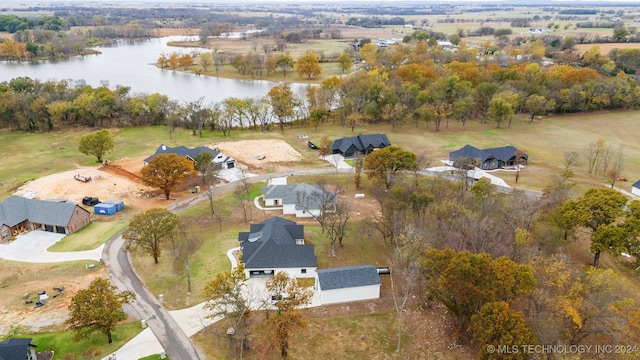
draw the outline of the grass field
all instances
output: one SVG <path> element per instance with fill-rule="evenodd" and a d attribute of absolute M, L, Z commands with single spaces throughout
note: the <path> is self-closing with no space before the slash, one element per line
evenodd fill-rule
<path fill-rule="evenodd" d="M 38 334 L 28 334 L 28 336 L 33 338 L 33 343 L 38 345 L 38 352 L 53 348 L 55 352 L 55 358 L 63 359 L 67 356 L 72 355 L 77 357 L 81 356 L 86 359 L 99 359 L 104 357 L 117 350 L 143 330 L 137 321 L 119 325 L 112 333 L 113 342 L 109 345 L 106 335 L 99 333 L 94 333 L 87 339 L 76 342 L 73 340 L 74 332 L 70 331 L 57 331 Z"/>
<path fill-rule="evenodd" d="M 121 220 L 116 222 L 100 222 L 94 221 L 72 234 L 65 237 L 60 241 L 48 249 L 48 251 L 59 252 L 80 251 L 91 250 L 105 243 L 113 236 L 123 229 L 128 225 L 128 221 Z"/>

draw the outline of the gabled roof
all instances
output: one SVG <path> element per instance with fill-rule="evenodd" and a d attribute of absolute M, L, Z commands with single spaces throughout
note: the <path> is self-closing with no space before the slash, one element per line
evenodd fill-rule
<path fill-rule="evenodd" d="M 278 217 L 274 217 L 257 224 L 251 224 L 249 232 L 239 232 L 239 240 L 243 249 L 243 260 L 246 269 L 259 268 L 284 268 L 317 267 L 317 258 L 314 253 L 314 246 L 305 244 L 299 246 L 296 240 L 304 240 L 304 226 L 283 218 Z"/>
<path fill-rule="evenodd" d="M 356 287 L 375 285 L 380 285 L 381 283 L 377 268 L 371 265 L 363 265 L 359 266 L 355 266 L 347 267 L 316 270 L 321 290 L 329 290 Z"/>
<path fill-rule="evenodd" d="M 0 360 L 25 360 L 29 350 L 28 350 L 30 346 L 36 347 L 36 345 L 31 344 L 33 338 L 11 338 L 0 342 Z"/>
<path fill-rule="evenodd" d="M 213 161 L 215 163 L 227 161 L 229 157 L 217 151 L 212 149 L 205 146 L 201 146 L 196 148 L 189 148 L 185 146 L 180 146 L 173 148 L 167 146 L 163 144 L 161 144 L 154 154 L 150 156 L 143 161 L 148 164 L 155 156 L 162 154 L 175 154 L 181 157 L 186 157 L 193 161 L 197 156 L 203 153 L 211 153 Z"/>
<path fill-rule="evenodd" d="M 263 199 L 281 199 L 283 205 L 297 204 L 300 196 L 300 201 L 305 201 L 306 203 L 304 207 L 296 206 L 296 208 L 303 208 L 309 210 L 318 210 L 326 199 L 329 203 L 337 203 L 337 198 L 335 193 L 327 192 L 326 188 L 318 185 L 314 186 L 303 183 L 298 184 L 284 185 L 270 185 L 262 189 Z M 326 193 L 327 197 L 321 195 L 317 202 L 309 196 L 315 192 Z"/>
<path fill-rule="evenodd" d="M 470 158 L 474 160 L 480 159 L 480 161 L 484 161 L 491 158 L 495 158 L 502 161 L 508 161 L 516 156 L 514 155 L 518 150 L 514 147 L 509 145 L 501 147 L 486 149 L 479 149 L 474 147 L 470 145 L 466 145 L 460 149 L 450 152 L 450 156 L 457 158 Z M 523 158 L 528 159 L 528 155 L 523 153 L 522 156 Z"/>
<path fill-rule="evenodd" d="M 382 148 L 390 145 L 390 142 L 386 134 L 370 134 L 366 135 L 360 134 L 358 136 L 352 137 L 346 137 L 334 140 L 332 146 L 332 150 L 338 150 L 343 153 L 347 151 L 353 145 L 357 150 L 362 152 L 369 147 L 378 148 Z"/>
<path fill-rule="evenodd" d="M 67 226 L 72 216 L 74 211 L 78 205 L 76 203 L 59 200 L 43 200 L 29 199 L 18 196 L 12 196 L 0 203 L 0 224 L 4 224 L 10 227 L 14 226 L 25 220 L 32 222 L 50 225 L 63 226 Z"/>

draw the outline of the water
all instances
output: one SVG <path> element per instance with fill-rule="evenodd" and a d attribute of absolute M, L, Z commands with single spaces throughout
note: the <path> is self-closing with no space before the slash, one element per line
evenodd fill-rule
<path fill-rule="evenodd" d="M 160 93 L 166 95 L 171 99 L 183 102 L 195 101 L 202 97 L 205 103 L 217 103 L 228 97 L 253 98 L 265 96 L 268 91 L 280 83 L 258 80 L 248 81 L 202 76 L 189 73 L 157 68 L 154 64 L 162 53 L 168 54 L 174 52 L 184 53 L 191 52 L 191 49 L 166 46 L 168 42 L 187 39 L 183 36 L 174 36 L 135 42 L 121 41 L 95 48 L 102 54 L 53 61 L 27 62 L 17 63 L 0 62 L 0 83 L 18 77 L 28 77 L 42 81 L 67 79 L 82 80 L 94 87 L 106 85 L 113 89 L 117 85 L 130 87 L 132 93 Z M 293 83 L 289 87 L 304 100 L 308 85 Z"/>

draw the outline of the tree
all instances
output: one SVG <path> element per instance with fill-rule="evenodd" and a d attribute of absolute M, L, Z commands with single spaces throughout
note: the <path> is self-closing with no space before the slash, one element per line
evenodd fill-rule
<path fill-rule="evenodd" d="M 156 265 L 161 254 L 161 244 L 163 241 L 171 238 L 173 230 L 178 226 L 180 220 L 178 216 L 163 208 L 155 208 L 139 214 L 134 217 L 125 231 L 122 236 L 127 242 L 127 249 L 141 249 L 153 257 Z"/>
<path fill-rule="evenodd" d="M 201 247 L 203 240 L 198 234 L 192 232 L 188 232 L 185 223 L 179 222 L 175 229 L 176 233 L 174 236 L 171 236 L 172 247 L 172 251 L 174 258 L 174 269 L 179 273 L 183 273 L 187 279 L 187 289 L 188 293 L 192 293 L 191 280 L 191 260 L 196 251 Z"/>
<path fill-rule="evenodd" d="M 512 310 L 507 302 L 501 301 L 486 304 L 480 308 L 479 312 L 472 316 L 470 330 L 473 335 L 472 342 L 480 345 L 480 350 L 478 354 L 478 359 L 527 359 L 528 355 L 523 352 L 515 352 L 511 354 L 504 354 L 498 351 L 492 352 L 487 351 L 487 345 L 501 346 L 505 346 L 510 349 L 513 347 L 518 347 L 524 344 L 534 344 L 533 335 L 522 313 Z"/>
<path fill-rule="evenodd" d="M 287 70 L 294 67 L 294 60 L 290 55 L 286 54 L 281 54 L 276 61 L 276 66 L 280 68 L 283 74 L 283 77 L 287 78 L 286 77 Z"/>
<path fill-rule="evenodd" d="M 309 78 L 318 76 L 322 72 L 322 68 L 319 62 L 318 56 L 314 53 L 310 52 L 298 58 L 295 64 L 295 71 L 301 76 L 306 76 Z"/>
<path fill-rule="evenodd" d="M 336 60 L 338 64 L 338 66 L 343 74 L 351 69 L 353 65 L 353 61 L 350 55 L 346 52 L 340 55 Z"/>
<path fill-rule="evenodd" d="M 170 193 L 187 178 L 193 175 L 194 169 L 194 163 L 187 158 L 179 156 L 174 153 L 169 154 L 160 154 L 154 157 L 141 171 L 142 182 L 148 186 L 157 187 L 163 190 L 165 195 L 166 200 L 169 200 Z"/>
<path fill-rule="evenodd" d="M 296 102 L 294 100 L 294 94 L 290 88 L 285 84 L 282 85 L 274 86 L 268 93 L 269 100 L 274 116 L 278 118 L 281 131 L 284 131 L 284 125 L 290 117 L 294 116 L 294 106 Z"/>
<path fill-rule="evenodd" d="M 591 249 L 594 254 L 594 259 L 593 266 L 598 267 L 599 258 L 602 251 L 610 252 L 615 255 L 619 254 L 621 248 L 608 241 L 613 241 L 617 243 L 621 234 L 611 226 L 623 213 L 627 200 L 625 196 L 617 191 L 610 189 L 590 189 L 576 200 L 569 200 L 563 204 L 560 210 L 561 217 L 571 226 L 581 226 L 590 230 L 592 243 Z"/>
<path fill-rule="evenodd" d="M 511 303 L 520 297 L 531 293 L 536 288 L 536 282 L 531 267 L 520 265 L 505 257 L 493 259 L 486 253 L 473 254 L 467 251 L 457 252 L 449 248 L 444 250 L 430 249 L 425 252 L 421 259 L 423 273 L 426 277 L 424 282 L 427 297 L 442 303 L 453 317 L 460 330 L 466 330 L 471 321 L 471 317 L 479 311 L 482 306 L 491 302 L 502 301 Z"/>
<path fill-rule="evenodd" d="M 243 211 L 244 218 L 244 222 L 247 223 L 252 217 L 252 212 L 251 210 L 253 205 L 251 202 L 250 196 L 252 188 L 252 185 L 250 184 L 246 175 L 243 170 L 241 175 L 239 184 L 236 187 L 234 191 L 234 195 L 240 204 Z"/>
<path fill-rule="evenodd" d="M 289 336 L 296 329 L 305 327 L 307 324 L 303 318 L 299 308 L 304 306 L 310 304 L 312 297 L 312 292 L 299 286 L 294 278 L 290 278 L 285 272 L 279 272 L 266 282 L 266 287 L 269 294 L 275 298 L 275 314 L 271 314 L 267 316 L 266 324 L 269 329 L 272 340 L 276 348 L 278 348 L 283 359 L 287 359 L 289 344 Z"/>
<path fill-rule="evenodd" d="M 383 183 L 389 190 L 395 179 L 396 173 L 402 170 L 411 170 L 415 169 L 417 165 L 416 160 L 416 155 L 397 146 L 389 146 L 372 152 L 365 157 L 363 167 L 365 170 L 368 178 L 374 182 Z"/>
<path fill-rule="evenodd" d="M 120 321 L 126 319 L 126 315 L 122 309 L 124 304 L 130 304 L 136 297 L 134 293 L 127 291 L 116 293 L 116 286 L 112 285 L 110 280 L 99 277 L 91 282 L 88 289 L 81 289 L 73 297 L 68 307 L 70 311 L 69 317 L 65 321 L 69 328 L 75 332 L 74 341 L 78 341 L 89 336 L 95 332 L 100 332 L 106 335 L 108 339 L 108 343 L 112 343 L 112 332 Z"/>
<path fill-rule="evenodd" d="M 535 116 L 542 115 L 546 114 L 548 111 L 552 110 L 555 105 L 555 99 L 547 100 L 543 95 L 531 94 L 526 100 L 524 106 L 525 110 L 529 112 L 530 116 L 529 122 L 533 122 Z"/>
<path fill-rule="evenodd" d="M 609 167 L 605 174 L 609 180 L 611 185 L 611 189 L 613 189 L 617 180 L 621 176 L 624 166 L 622 155 L 623 154 L 622 149 L 622 145 L 620 145 L 615 153 L 612 160 L 611 167 Z"/>
<path fill-rule="evenodd" d="M 211 312 L 205 316 L 212 319 L 222 315 L 228 324 L 231 331 L 225 335 L 231 337 L 231 345 L 234 359 L 236 358 L 236 354 L 239 350 L 239 357 L 242 358 L 242 353 L 245 346 L 250 329 L 252 313 L 250 305 L 242 292 L 246 287 L 248 279 L 244 271 L 244 267 L 242 264 L 230 271 L 219 274 L 211 281 L 206 284 L 204 288 L 204 295 L 207 300 L 203 308 Z"/>
<path fill-rule="evenodd" d="M 330 240 L 331 248 L 331 256 L 335 257 L 335 245 L 337 240 L 341 248 L 343 246 L 342 241 L 344 237 L 347 223 L 351 216 L 349 205 L 341 202 L 335 205 L 334 211 L 327 211 L 324 216 L 328 235 Z"/>
<path fill-rule="evenodd" d="M 497 127 L 500 128 L 502 122 L 508 119 L 510 125 L 510 120 L 515 112 L 516 105 L 515 102 L 515 97 L 517 95 L 510 92 L 501 92 L 494 95 L 490 102 L 488 110 L 487 115 L 490 119 L 492 119 L 497 122 Z"/>
<path fill-rule="evenodd" d="M 103 156 L 114 149 L 114 139 L 108 129 L 102 129 L 89 134 L 81 135 L 79 142 L 79 151 L 86 155 L 93 155 L 97 157 L 97 162 L 102 162 Z"/>

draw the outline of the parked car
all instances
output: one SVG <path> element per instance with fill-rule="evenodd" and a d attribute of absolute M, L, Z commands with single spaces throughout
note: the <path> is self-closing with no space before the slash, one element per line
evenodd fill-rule
<path fill-rule="evenodd" d="M 317 145 L 316 145 L 310 141 L 308 141 L 308 147 L 313 150 L 317 150 L 319 149 Z"/>

